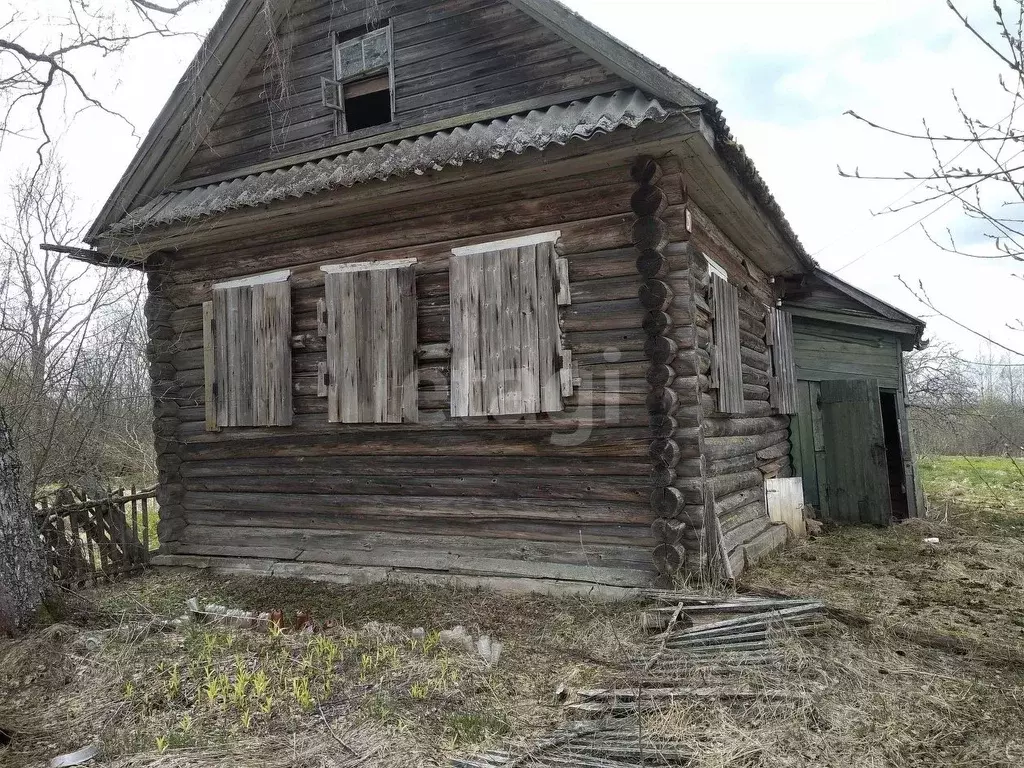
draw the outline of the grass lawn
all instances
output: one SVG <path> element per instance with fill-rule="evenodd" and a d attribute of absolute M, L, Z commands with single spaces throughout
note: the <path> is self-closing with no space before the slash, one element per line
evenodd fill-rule
<path fill-rule="evenodd" d="M 628 674 L 626 663 L 644 641 L 637 603 L 606 604 L 580 599 L 500 595 L 484 591 L 393 584 L 355 587 L 161 572 L 83 592 L 69 602 L 70 613 L 17 640 L 0 640 L 0 725 L 15 731 L 14 743 L 0 750 L 0 766 L 41 766 L 48 758 L 98 740 L 104 750 L 93 766 L 218 766 L 448 766 L 451 757 L 517 740 L 543 737 L 566 719 L 555 691 L 600 686 Z M 771 558 L 747 576 L 738 589 L 824 598 L 835 618 L 817 636 L 778 638 L 786 659 L 770 669 L 751 671 L 747 682 L 765 697 L 741 705 L 713 699 L 677 700 L 642 720 L 648 732 L 677 736 L 693 747 L 695 766 L 782 767 L 1024 766 L 1024 480 L 1008 460 L 930 458 L 920 465 L 935 516 L 885 530 L 867 527 L 831 530 Z M 306 614 L 318 627 L 315 633 L 198 626 L 172 631 L 147 632 L 155 619 L 178 616 L 191 596 L 241 609 Z M 506 651 L 493 669 L 464 647 L 441 643 L 439 632 L 457 624 L 503 641 Z M 710 685 L 715 671 L 694 665 L 693 687 Z M 779 704 L 778 690 L 801 693 L 801 704 Z"/>

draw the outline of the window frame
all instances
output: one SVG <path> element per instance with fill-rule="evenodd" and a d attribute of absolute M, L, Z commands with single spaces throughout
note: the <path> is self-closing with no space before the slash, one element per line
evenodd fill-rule
<path fill-rule="evenodd" d="M 322 104 L 325 108 L 333 111 L 335 118 L 335 135 L 349 137 L 358 136 L 374 132 L 379 132 L 397 122 L 396 107 L 393 22 L 389 20 L 387 25 L 341 41 L 339 39 L 345 32 L 335 33 L 332 45 L 332 77 L 321 77 Z M 346 99 L 353 97 L 347 94 L 347 89 L 382 79 L 387 76 L 387 87 L 390 97 L 391 120 L 385 123 L 352 131 L 348 129 L 347 120 Z M 341 73 L 340 49 L 351 47 L 357 42 L 364 46 L 367 38 L 381 35 L 385 37 L 387 48 L 387 63 L 346 76 Z M 386 89 L 382 87 L 355 94 L 356 96 L 382 92 Z"/>

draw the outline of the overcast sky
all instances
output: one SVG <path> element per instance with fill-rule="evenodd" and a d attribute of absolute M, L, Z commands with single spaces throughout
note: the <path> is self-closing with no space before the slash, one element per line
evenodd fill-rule
<path fill-rule="evenodd" d="M 950 93 L 955 90 L 972 115 L 995 122 L 1010 112 L 1007 97 L 999 91 L 994 57 L 973 40 L 940 0 L 816 0 L 805 2 L 714 0 L 568 0 L 574 9 L 716 98 L 738 140 L 745 146 L 806 247 L 824 267 L 875 295 L 929 320 L 930 336 L 950 339 L 973 355 L 981 342 L 947 322 L 930 316 L 896 280 L 897 273 L 913 284 L 922 279 L 936 304 L 966 323 L 1017 349 L 1024 347 L 1024 334 L 1007 329 L 1007 324 L 1023 316 L 1024 282 L 1013 277 L 1024 265 L 1007 261 L 974 261 L 941 253 L 915 225 L 920 218 L 938 236 L 950 227 L 962 242 L 985 250 L 982 235 L 953 204 L 934 212 L 935 204 L 898 215 L 872 216 L 909 192 L 907 184 L 840 179 L 836 167 L 889 174 L 930 168 L 927 148 L 871 129 L 842 114 L 848 109 L 895 127 L 918 130 L 924 117 L 937 129 L 959 129 Z M 143 134 L 170 93 L 199 43 L 188 37 L 169 40 L 150 39 L 114 66 L 97 59 L 93 82 L 95 93 L 131 119 Z M 97 212 L 134 153 L 138 140 L 124 123 L 94 111 L 79 116 L 58 143 L 84 218 Z M 183 27 L 206 31 L 223 3 L 209 0 L 180 21 Z M 10 143 L 3 149 L 3 170 L 31 159 L 32 145 Z M 964 0 L 971 17 L 992 29 L 990 0 Z"/>

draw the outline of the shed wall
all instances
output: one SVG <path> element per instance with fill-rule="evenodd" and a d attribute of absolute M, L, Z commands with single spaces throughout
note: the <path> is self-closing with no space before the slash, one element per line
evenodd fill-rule
<path fill-rule="evenodd" d="M 794 333 L 798 379 L 806 382 L 855 378 L 876 378 L 882 388 L 902 389 L 902 366 L 899 341 L 895 334 L 844 325 L 819 322 L 798 317 L 794 323 Z"/>
<path fill-rule="evenodd" d="M 631 227 L 629 167 L 622 166 L 574 177 L 541 181 L 529 186 L 393 209 L 383 200 L 379 212 L 307 228 L 305 238 L 209 250 L 189 249 L 167 257 L 152 270 L 149 314 L 155 334 L 154 367 L 161 494 L 161 538 L 167 553 L 215 562 L 248 557 L 248 568 L 288 575 L 329 572 L 339 579 L 377 578 L 397 567 L 424 574 L 544 580 L 615 586 L 638 586 L 651 581 L 653 552 L 646 363 Z M 437 359 L 420 362 L 419 425 L 344 425 L 327 423 L 327 402 L 317 396 L 317 365 L 324 360 L 324 342 L 317 334 L 316 302 L 323 294 L 322 265 L 381 258 L 417 258 L 418 344 L 449 343 L 448 265 L 451 247 L 560 228 L 559 252 L 568 259 L 572 304 L 562 309 L 561 326 L 582 382 L 562 413 L 542 417 L 455 419 L 449 416 L 449 360 Z M 202 303 L 210 298 L 212 282 L 282 268 L 292 268 L 294 424 L 289 428 L 205 430 Z M 682 181 L 672 176 L 665 185 L 669 205 L 664 215 L 672 240 L 683 240 Z"/>
<path fill-rule="evenodd" d="M 917 500 L 917 479 L 907 431 L 904 375 L 901 342 L 895 333 L 797 317 L 794 322 L 799 402 L 798 414 L 793 421 L 793 460 L 798 473 L 803 479 L 806 503 L 815 506 L 827 517 L 826 472 L 828 458 L 819 402 L 821 391 L 820 382 L 828 380 L 876 379 L 879 387 L 896 393 L 911 516 L 917 516 L 920 505 Z M 835 309 L 823 298 L 819 306 L 826 310 Z"/>

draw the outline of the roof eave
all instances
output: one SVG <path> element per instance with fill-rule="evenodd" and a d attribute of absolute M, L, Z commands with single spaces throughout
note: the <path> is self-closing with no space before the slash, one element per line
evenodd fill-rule
<path fill-rule="evenodd" d="M 228 3 L 157 117 L 132 160 L 84 237 L 84 241 L 94 246 L 100 236 L 130 210 L 160 191 L 174 180 L 189 158 L 186 149 L 202 139 L 226 105 L 227 98 L 216 99 L 210 92 L 215 85 L 218 94 L 230 96 L 247 73 L 249 66 L 260 54 L 294 0 L 228 0 Z M 181 132 L 189 126 L 194 134 L 192 143 L 180 140 Z M 172 153 L 176 145 L 184 145 L 178 153 Z"/>

